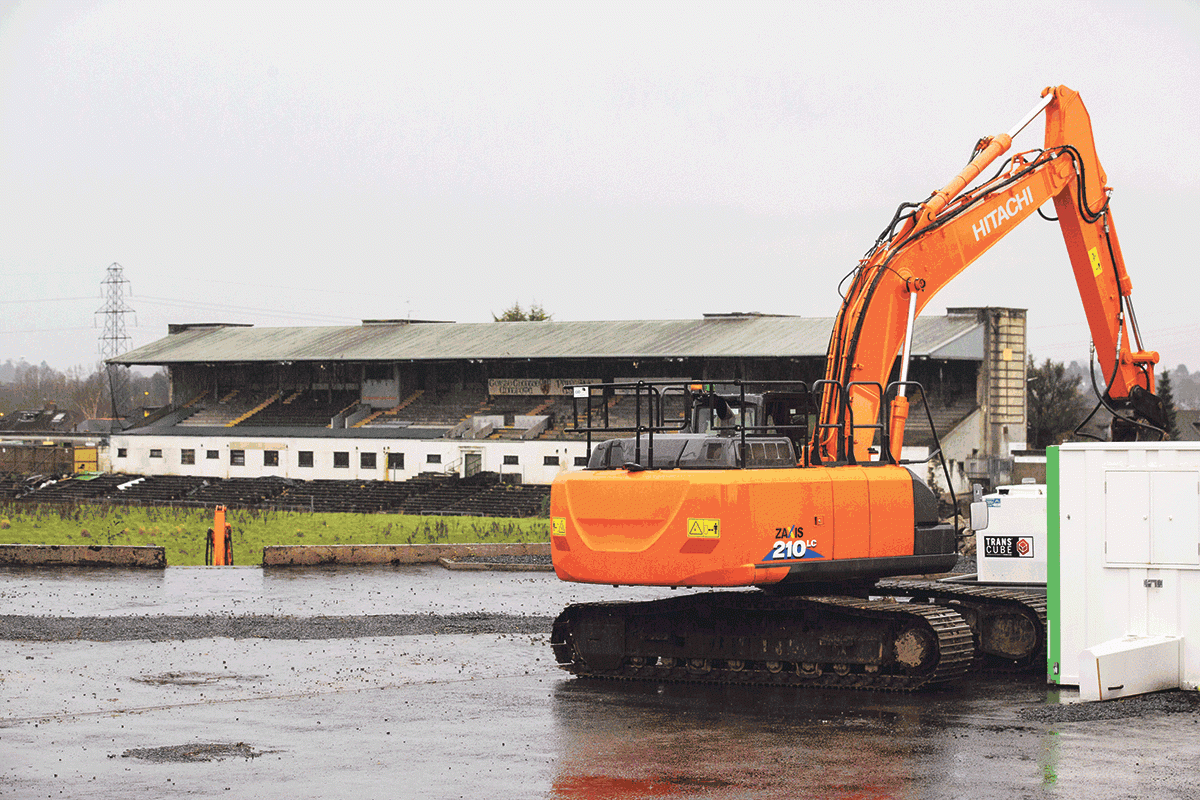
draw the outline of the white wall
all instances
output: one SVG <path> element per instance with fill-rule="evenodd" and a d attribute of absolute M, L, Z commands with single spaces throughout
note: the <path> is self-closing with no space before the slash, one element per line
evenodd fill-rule
<path fill-rule="evenodd" d="M 508 440 L 408 439 L 254 438 L 241 435 L 190 437 L 116 434 L 111 437 L 109 456 L 113 471 L 138 474 L 184 475 L 222 478 L 276 476 L 298 479 L 406 480 L 422 472 L 451 472 L 462 474 L 466 452 L 480 453 L 482 471 L 519 475 L 523 483 L 550 483 L 558 472 L 575 468 L 573 459 L 587 455 L 584 441 L 514 441 Z M 386 470 L 388 453 L 403 453 L 404 469 Z M 361 453 L 375 453 L 375 469 L 362 468 Z M 195 464 L 181 464 L 181 450 L 194 449 Z M 347 453 L 348 467 L 334 467 L 334 452 Z M 265 466 L 264 452 L 277 452 L 279 466 Z M 312 452 L 313 467 L 299 467 L 300 453 Z M 244 466 L 232 465 L 231 454 L 235 450 L 244 451 Z M 504 464 L 505 456 L 516 456 L 518 464 Z M 547 457 L 559 459 L 557 465 L 545 463 Z M 159 451 L 161 456 L 151 458 L 151 451 Z M 209 451 L 215 452 L 217 458 L 208 458 Z"/>
<path fill-rule="evenodd" d="M 464 473 L 465 453 L 480 453 L 482 471 L 519 475 L 522 483 L 550 484 L 559 472 L 578 468 L 574 461 L 587 455 L 584 441 L 459 439 L 391 439 L 251 437 L 234 435 L 194 437 L 114 434 L 106 456 L 112 471 L 134 474 L 182 475 L 223 478 L 276 476 L 297 479 L 405 480 L 423 472 Z M 386 471 L 387 453 L 404 453 L 404 469 Z M 926 458 L 929 448 L 904 447 L 902 457 L 906 459 Z M 375 453 L 376 468 L 362 468 L 361 453 Z M 334 452 L 347 452 L 348 467 L 334 467 Z M 231 465 L 231 450 L 243 450 L 245 465 Z M 276 451 L 279 466 L 265 466 L 264 451 Z M 313 467 L 299 467 L 300 452 L 312 452 Z M 181 450 L 194 450 L 195 464 L 181 464 Z M 938 461 L 936 479 L 940 487 L 945 481 Z M 924 481 L 925 473 L 920 464 L 911 466 Z M 504 464 L 505 456 L 517 456 L 518 464 Z M 547 457 L 558 458 L 558 465 L 544 463 Z M 151 450 L 161 451 L 161 457 L 151 457 Z M 217 458 L 207 458 L 208 451 L 216 451 Z"/>
<path fill-rule="evenodd" d="M 971 481 L 967 478 L 963 468 L 965 460 L 986 452 L 983 424 L 984 415 L 978 408 L 950 432 L 939 432 L 945 457 L 951 462 L 951 476 L 954 483 L 954 491 L 961 496 L 971 491 Z M 944 480 L 941 476 L 939 467 L 939 479 Z"/>

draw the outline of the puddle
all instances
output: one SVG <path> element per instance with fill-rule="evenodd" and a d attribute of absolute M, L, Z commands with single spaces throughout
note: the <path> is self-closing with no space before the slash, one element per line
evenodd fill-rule
<path fill-rule="evenodd" d="M 132 678 L 137 682 L 151 685 L 204 686 L 212 685 L 222 682 L 256 682 L 264 679 L 263 675 L 240 675 L 228 673 L 175 672 L 168 672 L 155 675 L 148 675 Z"/>
<path fill-rule="evenodd" d="M 252 759 L 271 751 L 258 750 L 245 743 L 198 743 L 150 748 L 136 748 L 127 750 L 121 754 L 123 758 L 133 758 L 160 763 L 189 763 L 218 761 L 228 758 L 239 758 Z"/>

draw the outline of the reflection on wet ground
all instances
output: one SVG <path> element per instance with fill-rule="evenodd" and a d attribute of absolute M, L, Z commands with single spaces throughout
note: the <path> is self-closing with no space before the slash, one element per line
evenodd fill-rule
<path fill-rule="evenodd" d="M 555 720 L 563 734 L 564 748 L 553 790 L 559 797 L 615 798 L 686 796 L 702 785 L 709 797 L 831 797 L 868 798 L 929 796 L 979 743 L 1008 732 L 1006 748 L 1034 732 L 989 716 L 984 730 L 974 718 L 979 703 L 963 690 L 915 695 L 895 695 L 742 687 L 707 687 L 687 685 L 613 685 L 602 682 L 572 681 L 558 685 L 554 699 Z M 992 685 L 1013 702 L 1036 702 L 1039 694 L 1029 685 L 1005 681 Z M 635 782 L 627 787 L 612 781 L 614 775 Z"/>
<path fill-rule="evenodd" d="M 129 570 L 0 568 L 0 615 L 102 616 L 155 615 L 245 614 L 298 616 L 413 613 L 462 613 L 476 611 L 530 615 L 556 615 L 566 604 L 614 599 L 642 600 L 684 593 L 657 587 L 619 587 L 567 583 L 546 572 L 455 572 L 436 565 L 408 565 L 400 566 L 287 568 L 265 570 L 255 567 L 176 567 L 163 570 Z"/>
<path fill-rule="evenodd" d="M 1160 796 L 1193 796 L 1189 778 L 1178 773 L 1178 757 L 1195 766 L 1200 756 L 1188 743 L 1199 730 L 1195 712 L 1174 719 L 1156 714 L 1114 721 L 1060 724 L 1023 720 L 1021 711 L 1058 702 L 1058 690 L 1045 687 L 1037 678 L 986 676 L 952 689 L 916 694 L 887 694 L 683 685 L 627 684 L 579 680 L 560 683 L 554 692 L 554 718 L 562 749 L 553 778 L 551 797 L 614 800 L 643 797 L 770 798 L 799 797 L 844 798 L 1018 797 L 1048 794 L 1067 797 L 1125 797 L 1138 794 L 1142 781 L 1156 786 Z"/>

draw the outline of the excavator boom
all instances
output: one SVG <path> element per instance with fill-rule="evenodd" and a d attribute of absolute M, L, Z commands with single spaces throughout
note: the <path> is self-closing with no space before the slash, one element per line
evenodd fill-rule
<path fill-rule="evenodd" d="M 1110 211 L 1108 181 L 1097 157 L 1088 113 L 1077 93 L 1060 85 L 1045 90 L 1043 101 L 1012 132 L 981 140 L 970 163 L 944 187 L 908 213 L 897 217 L 854 271 L 829 342 L 825 379 L 847 387 L 850 422 L 839 394 L 830 391 L 823 398 L 815 449 L 823 461 L 838 461 L 848 451 L 858 462 L 870 459 L 873 438 L 861 435 L 861 422 L 874 422 L 911 322 L 940 289 L 1046 203 L 1053 201 L 1094 343 L 1107 384 L 1107 399 L 1158 429 L 1163 426 L 1161 407 L 1154 395 L 1153 367 L 1158 353 L 1143 350 L 1130 307 L 1131 288 Z M 1043 109 L 1047 118 L 1044 149 L 1013 155 L 992 178 L 968 190 L 970 184 L 1011 147 L 1015 134 Z M 890 418 L 890 452 L 897 459 L 902 443 L 906 405 L 901 388 Z"/>

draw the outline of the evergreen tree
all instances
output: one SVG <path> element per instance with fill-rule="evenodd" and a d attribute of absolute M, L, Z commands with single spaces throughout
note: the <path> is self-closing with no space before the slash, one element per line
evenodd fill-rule
<path fill-rule="evenodd" d="M 493 320 L 499 322 L 528 321 L 547 321 L 551 319 L 551 315 L 545 311 L 543 307 L 539 304 L 535 303 L 531 305 L 528 311 L 524 310 L 517 301 L 514 304 L 503 312 L 498 316 L 493 313 Z"/>
<path fill-rule="evenodd" d="M 1027 370 L 1027 439 L 1029 447 L 1037 449 L 1060 443 L 1086 416 L 1086 402 L 1079 389 L 1079 377 L 1068 377 L 1065 365 L 1060 362 L 1052 362 L 1048 359 L 1040 366 L 1036 365 L 1031 355 Z"/>
<path fill-rule="evenodd" d="M 1179 433 L 1176 422 L 1176 411 L 1170 374 L 1170 370 L 1164 370 L 1161 375 L 1156 386 L 1158 395 L 1163 405 L 1166 418 L 1166 429 L 1170 439 L 1175 440 L 1181 439 Z"/>

